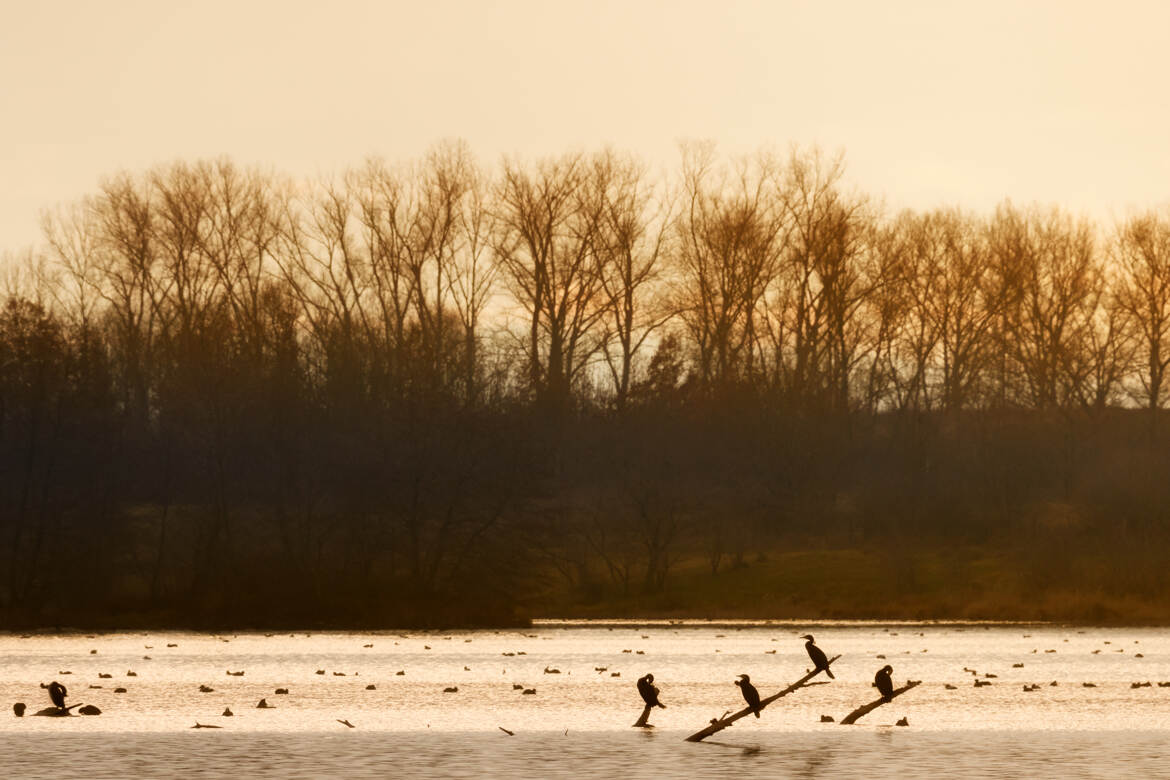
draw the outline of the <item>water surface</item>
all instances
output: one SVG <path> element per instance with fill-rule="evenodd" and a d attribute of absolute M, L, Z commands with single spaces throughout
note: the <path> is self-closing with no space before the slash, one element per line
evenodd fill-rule
<path fill-rule="evenodd" d="M 0 717 L 0 773 L 31 777 L 83 771 L 90 776 L 223 776 L 241 773 L 281 776 L 574 776 L 679 777 L 726 772 L 742 777 L 939 776 L 1170 776 L 1164 767 L 1170 724 L 1170 669 L 1170 630 L 1019 625 L 715 623 L 544 623 L 525 631 L 248 634 L 216 636 L 184 633 L 0 636 L 0 702 L 10 714 Z M 829 655 L 840 654 L 834 682 L 803 689 L 697 746 L 681 738 L 742 703 L 733 678 L 747 672 L 764 696 L 801 677 L 809 665 L 799 635 L 810 630 Z M 823 714 L 838 719 L 875 696 L 872 674 L 885 663 L 893 665 L 895 682 L 921 678 L 922 685 L 848 728 L 819 722 Z M 37 684 L 55 679 L 69 686 L 69 701 L 97 704 L 104 714 L 87 718 L 14 718 L 7 707 L 22 700 L 35 710 L 49 703 Z M 652 671 L 668 709 L 655 711 L 650 732 L 631 728 L 642 707 L 633 682 Z M 223 727 L 191 730 L 196 722 Z M 254 708 L 262 697 L 275 709 Z M 905 716 L 908 729 L 891 725 Z"/>

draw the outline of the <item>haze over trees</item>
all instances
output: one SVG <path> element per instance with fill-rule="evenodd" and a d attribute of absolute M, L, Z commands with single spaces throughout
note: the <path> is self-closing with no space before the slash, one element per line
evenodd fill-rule
<path fill-rule="evenodd" d="M 557 608 L 648 598 L 664 610 L 689 608 L 670 589 L 683 573 L 712 589 L 765 556 L 800 550 L 867 549 L 885 562 L 875 577 L 906 594 L 921 586 L 917 552 L 980 549 L 1004 557 L 1022 592 L 1052 592 L 1096 607 L 1140 598 L 1166 607 L 1170 525 L 1170 212 L 1154 210 L 1102 227 L 1055 208 L 1004 204 L 988 215 L 951 208 L 893 213 L 845 183 L 843 159 L 807 149 L 724 160 L 707 144 L 684 146 L 679 170 L 659 178 L 641 160 L 610 150 L 481 166 L 462 143 L 447 143 L 404 165 L 374 160 L 329 180 L 304 182 L 222 160 L 177 163 L 105 179 L 93 194 L 44 215 L 44 248 L 8 263 L 0 316 L 0 614 L 3 625 L 60 623 L 413 624 L 509 621 L 554 602 Z M 931 608 L 984 617 L 953 601 Z"/>

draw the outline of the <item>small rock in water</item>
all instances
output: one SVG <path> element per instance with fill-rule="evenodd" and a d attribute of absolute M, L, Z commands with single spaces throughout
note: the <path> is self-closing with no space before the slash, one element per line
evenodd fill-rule
<path fill-rule="evenodd" d="M 13 704 L 13 712 L 16 717 L 23 717 L 26 709 L 26 703 L 18 702 Z"/>
<path fill-rule="evenodd" d="M 290 691 L 286 688 L 278 688 L 274 690 L 274 694 L 279 695 L 287 695 Z"/>
<path fill-rule="evenodd" d="M 403 676 L 405 675 L 405 671 L 403 670 L 398 670 L 400 671 L 396 672 L 396 676 Z"/>
<path fill-rule="evenodd" d="M 945 689 L 950 690 L 957 690 L 957 686 L 950 684 L 945 684 Z"/>
<path fill-rule="evenodd" d="M 323 675 L 327 672 L 326 671 L 322 669 L 318 669 L 320 670 L 316 670 L 315 674 L 319 675 Z"/>
<path fill-rule="evenodd" d="M 119 687 L 114 689 L 114 693 L 119 694 L 128 692 L 127 691 L 127 689 L 123 687 Z"/>
<path fill-rule="evenodd" d="M 820 715 L 820 723 L 830 723 L 835 722 L 833 716 L 827 715 Z"/>
<path fill-rule="evenodd" d="M 102 714 L 102 712 L 96 705 L 85 705 L 78 710 L 78 714 L 86 716 L 96 716 Z"/>
<path fill-rule="evenodd" d="M 230 710 L 230 706 L 223 711 L 222 716 L 225 717 L 231 717 L 235 714 Z"/>
<path fill-rule="evenodd" d="M 263 709 L 274 708 L 273 706 L 268 704 L 265 698 L 262 698 L 255 707 L 259 709 Z"/>
<path fill-rule="evenodd" d="M 895 725 L 898 726 L 905 727 L 909 726 L 908 717 L 903 717 L 897 721 Z"/>
<path fill-rule="evenodd" d="M 443 689 L 443 693 L 458 693 L 458 689 L 457 685 L 452 687 L 447 687 Z"/>
<path fill-rule="evenodd" d="M 612 672 L 610 676 L 615 678 L 621 676 L 621 672 Z"/>
<path fill-rule="evenodd" d="M 200 685 L 199 690 L 202 693 L 207 693 L 214 692 L 214 689 L 209 686 L 205 685 Z"/>
<path fill-rule="evenodd" d="M 97 650 L 96 649 L 92 649 L 89 651 L 91 655 L 95 655 L 97 654 Z"/>
<path fill-rule="evenodd" d="M 112 678 L 112 674 L 104 673 L 99 673 L 98 675 L 99 679 L 110 679 Z"/>
<path fill-rule="evenodd" d="M 524 689 L 522 692 L 523 695 L 535 695 L 536 693 L 536 689 L 534 688 L 530 688 L 528 689 Z"/>
<path fill-rule="evenodd" d="M 373 684 L 369 684 L 371 685 L 367 685 L 365 689 L 368 690 L 376 690 L 376 686 Z"/>
<path fill-rule="evenodd" d="M 128 670 L 126 674 L 126 676 L 131 677 L 136 677 L 138 673 Z"/>
<path fill-rule="evenodd" d="M 523 690 L 523 686 L 519 684 L 513 684 L 512 689 L 515 690 Z"/>

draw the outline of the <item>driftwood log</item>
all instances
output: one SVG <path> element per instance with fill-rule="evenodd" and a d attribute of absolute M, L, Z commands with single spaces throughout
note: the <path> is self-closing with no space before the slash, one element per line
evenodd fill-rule
<path fill-rule="evenodd" d="M 75 708 L 83 706 L 81 702 L 64 708 L 59 708 L 55 706 L 43 709 L 32 714 L 35 716 L 60 717 L 67 717 L 73 714 L 69 711 Z"/>
<path fill-rule="evenodd" d="M 905 685 L 892 691 L 889 698 L 882 697 L 855 710 L 840 721 L 840 725 L 852 725 L 859 719 L 880 706 L 890 701 L 894 698 L 920 685 L 922 681 L 910 681 Z"/>
<path fill-rule="evenodd" d="M 827 684 L 826 682 L 809 682 L 823 670 L 814 669 L 799 680 L 779 692 L 761 700 L 759 707 L 754 710 L 748 707 L 729 715 L 719 718 L 713 719 L 707 727 L 687 737 L 685 741 L 698 742 L 730 726 L 736 721 L 753 713 L 762 710 L 768 705 L 785 696 L 803 687 L 807 687 L 812 685 Z M 828 660 L 826 668 L 842 656 L 838 655 Z"/>

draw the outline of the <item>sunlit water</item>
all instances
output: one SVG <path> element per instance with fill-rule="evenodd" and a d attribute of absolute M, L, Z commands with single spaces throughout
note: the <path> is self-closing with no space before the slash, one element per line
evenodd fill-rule
<path fill-rule="evenodd" d="M 725 773 L 743 777 L 957 776 L 1170 777 L 1170 686 L 1170 630 L 918 624 L 652 623 L 563 624 L 549 622 L 526 631 L 200 635 L 169 632 L 0 638 L 0 776 L 253 776 L 686 777 Z M 765 697 L 801 677 L 809 666 L 800 635 L 810 630 L 829 655 L 840 654 L 834 681 L 799 691 L 698 745 L 682 738 L 743 703 L 733 678 L 747 672 Z M 820 721 L 822 714 L 838 719 L 875 697 L 872 674 L 885 663 L 893 665 L 895 683 L 918 678 L 923 684 L 848 728 Z M 55 679 L 69 687 L 69 703 L 90 702 L 104 710 L 98 717 L 13 717 L 11 703 L 26 702 L 30 713 L 50 703 L 38 684 Z M 653 712 L 653 731 L 630 728 L 642 710 L 634 680 L 653 671 L 668 709 Z M 967 666 L 992 685 L 976 688 Z M 263 697 L 274 709 L 255 709 Z M 908 729 L 890 725 L 905 716 Z M 196 722 L 222 729 L 191 729 Z"/>

